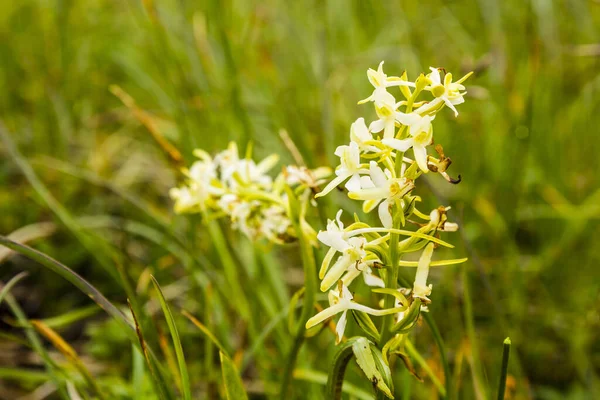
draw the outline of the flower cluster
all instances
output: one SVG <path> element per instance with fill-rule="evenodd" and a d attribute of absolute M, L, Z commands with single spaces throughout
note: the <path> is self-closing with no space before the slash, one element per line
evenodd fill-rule
<path fill-rule="evenodd" d="M 453 83 L 451 74 L 439 68 L 430 68 L 430 74 L 422 74 L 413 82 L 408 80 L 406 72 L 399 77 L 384 74 L 382 61 L 377 70 L 369 69 L 366 74 L 374 89 L 371 95 L 358 103 L 373 103 L 377 118 L 367 126 L 363 117 L 358 119 L 350 126 L 350 143 L 338 147 L 335 152 L 341 161 L 335 172 L 336 177 L 316 197 L 324 196 L 343 183 L 350 199 L 363 201 L 363 212 L 368 213 L 376 209 L 381 223 L 381 227 L 372 227 L 355 218 L 355 222 L 345 228 L 339 211 L 335 220 L 330 220 L 325 231 L 319 232 L 318 239 L 329 248 L 320 269 L 321 291 L 329 291 L 329 307 L 308 320 L 306 327 L 310 328 L 341 312 L 336 329 L 337 342 L 343 338 L 348 309 L 376 316 L 396 314 L 397 326 L 401 326 L 410 306 L 417 303 L 419 311 L 426 310 L 432 287 L 427 281 L 434 246 L 452 246 L 436 237 L 437 233 L 443 231 L 457 231 L 458 225 L 447 221 L 446 212 L 448 208 L 440 207 L 428 213 L 421 213 L 416 206 L 420 198 L 414 195 L 415 182 L 423 173 L 438 172 L 450 183 L 458 183 L 445 172 L 452 161 L 444 155 L 441 145 L 434 147 L 439 158 L 429 155 L 427 150 L 433 143 L 433 122 L 438 112 L 447 106 L 458 116 L 456 106 L 464 102 L 465 88 L 462 84 L 470 74 Z M 362 276 L 366 285 L 373 287 L 372 292 L 394 297 L 395 301 L 384 301 L 388 308 L 373 308 L 357 303 L 348 287 L 358 276 Z M 412 290 L 398 289 L 393 269 L 401 265 L 418 267 Z M 419 262 L 400 261 L 400 256 L 414 252 L 421 252 Z M 399 101 L 387 89 L 398 87 L 403 99 Z M 403 229 L 409 223 L 419 227 L 414 231 Z M 461 260 L 451 260 L 438 265 L 452 264 Z M 429 99 L 419 98 L 424 93 L 429 93 Z"/>
<path fill-rule="evenodd" d="M 331 173 L 330 169 L 324 167 L 311 170 L 305 167 L 285 166 L 277 177 L 273 178 L 267 173 L 278 163 L 278 157 L 275 153 L 256 164 L 249 156 L 241 158 L 236 144 L 232 141 L 227 149 L 212 157 L 205 151 L 197 149 L 193 153 L 198 159 L 190 167 L 182 170 L 187 179 L 183 186 L 171 189 L 170 196 L 175 202 L 174 210 L 178 213 L 201 213 L 229 217 L 233 227 L 252 239 L 264 238 L 276 243 L 283 243 L 295 240 L 297 236 L 289 216 L 287 195 L 285 191 L 286 185 L 301 190 L 315 190 Z"/>

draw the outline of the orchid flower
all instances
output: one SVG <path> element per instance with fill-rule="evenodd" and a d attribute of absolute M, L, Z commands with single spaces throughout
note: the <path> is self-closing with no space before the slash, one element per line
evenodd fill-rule
<path fill-rule="evenodd" d="M 425 248 L 419 260 L 415 279 L 413 289 L 413 297 L 422 299 L 425 303 L 429 302 L 428 296 L 431 294 L 432 288 L 431 284 L 427 285 L 427 279 L 434 247 L 434 243 L 429 243 Z"/>
<path fill-rule="evenodd" d="M 328 298 L 330 306 L 309 319 L 306 324 L 306 330 L 340 313 L 343 313 L 337 323 L 336 330 L 336 343 L 340 342 L 343 336 L 347 322 L 347 310 L 355 310 L 376 316 L 381 316 L 395 313 L 398 309 L 374 309 L 355 302 L 351 293 L 346 286 L 340 282 L 338 288 L 329 291 Z"/>
<path fill-rule="evenodd" d="M 324 292 L 326 291 L 337 282 L 348 269 L 354 265 L 360 264 L 366 256 L 366 251 L 364 250 L 367 240 L 363 237 L 353 237 L 347 240 L 349 247 L 343 251 L 341 256 L 337 260 L 328 270 L 322 279 L 320 290 Z"/>
<path fill-rule="evenodd" d="M 384 288 L 385 284 L 383 280 L 379 277 L 375 275 L 369 265 L 379 260 L 371 260 L 369 261 L 364 261 L 355 265 L 354 268 L 349 268 L 342 278 L 343 285 L 349 286 L 359 275 L 362 275 L 365 283 L 367 286 Z"/>
<path fill-rule="evenodd" d="M 365 142 L 373 140 L 373 135 L 369 131 L 365 123 L 365 119 L 361 117 L 356 120 L 351 126 L 350 133 L 350 140 L 358 145 L 359 149 L 365 151 L 377 151 L 377 147 L 366 145 Z"/>
<path fill-rule="evenodd" d="M 335 172 L 337 176 L 319 193 L 314 197 L 320 197 L 325 195 L 349 178 L 350 178 L 346 184 L 345 187 L 350 191 L 360 188 L 360 172 L 367 172 L 361 168 L 360 159 L 360 151 L 357 143 L 352 142 L 348 145 L 338 146 L 334 154 L 340 158 L 340 164 Z"/>
<path fill-rule="evenodd" d="M 364 212 L 369 212 L 379 205 L 378 214 L 382 223 L 385 228 L 391 228 L 393 220 L 389 208 L 393 201 L 402 199 L 405 195 L 413 189 L 414 185 L 412 182 L 403 177 L 397 178 L 392 178 L 389 171 L 384 172 L 381 168 L 375 161 L 370 161 L 369 177 L 365 176 L 361 179 L 361 189 L 349 193 L 350 198 L 356 200 L 365 200 L 363 208 Z"/>
<path fill-rule="evenodd" d="M 415 116 L 411 114 L 407 114 L 399 111 L 397 111 L 398 105 L 394 96 L 384 90 L 382 90 L 373 94 L 373 100 L 376 112 L 379 119 L 372 122 L 369 126 L 369 131 L 376 133 L 384 131 L 383 136 L 385 138 L 393 138 L 395 134 L 395 126 L 397 122 L 404 125 L 412 125 L 415 121 Z"/>
<path fill-rule="evenodd" d="M 452 82 L 452 74 L 450 73 L 445 74 L 443 83 L 442 83 L 439 69 L 430 67 L 431 72 L 428 76 L 432 84 L 424 89 L 429 90 L 437 99 L 423 107 L 427 109 L 433 109 L 433 103 L 439 104 L 442 100 L 449 108 L 453 110 L 456 116 L 458 116 L 458 112 L 455 107 L 456 105 L 464 103 L 464 95 L 467 92 L 460 92 L 465 90 L 465 88 L 462 84 L 473 72 L 469 73 L 456 82 Z"/>
<path fill-rule="evenodd" d="M 393 76 L 388 77 L 383 71 L 383 67 L 384 61 L 381 61 L 376 72 L 371 68 L 368 69 L 367 74 L 370 83 L 373 85 L 374 89 L 372 95 L 365 99 L 360 101 L 359 104 L 371 101 L 377 96 L 379 92 L 384 91 L 386 87 L 400 86 L 404 86 L 415 87 L 415 83 L 404 80 L 399 77 Z"/>
<path fill-rule="evenodd" d="M 410 137 L 406 139 L 384 138 L 382 141 L 383 144 L 399 151 L 404 152 L 412 147 L 414 152 L 415 160 L 423 172 L 427 173 L 429 170 L 427 166 L 427 154 L 426 147 L 432 143 L 433 137 L 433 130 L 431 122 L 434 119 L 428 115 L 422 117 L 415 113 L 411 113 L 415 116 L 415 122 L 409 126 L 409 133 Z"/>

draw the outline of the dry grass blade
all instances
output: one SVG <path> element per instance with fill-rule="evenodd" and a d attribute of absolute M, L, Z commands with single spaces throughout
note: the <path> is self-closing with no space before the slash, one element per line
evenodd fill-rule
<path fill-rule="evenodd" d="M 139 108 L 136 104 L 134 99 L 120 87 L 117 85 L 111 85 L 110 90 L 114 95 L 120 99 L 123 103 L 133 114 L 136 119 L 147 128 L 152 135 L 154 139 L 163 150 L 176 165 L 176 166 L 180 166 L 183 160 L 181 153 L 169 142 L 167 140 L 160 131 L 155 117 L 146 111 Z"/>
<path fill-rule="evenodd" d="M 52 345 L 64 355 L 80 373 L 86 382 L 94 391 L 100 399 L 105 399 L 105 398 L 96 381 L 76 352 L 56 331 L 46 325 L 42 321 L 36 320 L 31 320 L 32 326 L 43 336 L 52 343 Z"/>

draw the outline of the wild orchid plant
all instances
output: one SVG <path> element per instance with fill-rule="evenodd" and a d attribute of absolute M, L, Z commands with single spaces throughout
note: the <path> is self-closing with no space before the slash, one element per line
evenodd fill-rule
<path fill-rule="evenodd" d="M 413 194 L 416 180 L 424 173 L 439 172 L 448 182 L 458 183 L 445 172 L 452 162 L 444 154 L 440 144 L 435 147 L 439 159 L 427 154 L 427 147 L 433 144 L 433 121 L 437 113 L 446 106 L 457 116 L 456 106 L 464 102 L 465 88 L 462 84 L 470 74 L 453 83 L 450 72 L 441 76 L 442 69 L 431 68 L 428 75 L 421 74 L 414 82 L 408 80 L 406 72 L 399 77 L 385 75 L 382 61 L 377 70 L 369 69 L 366 74 L 374 89 L 371 95 L 358 104 L 373 102 L 378 119 L 367 126 L 363 118 L 357 119 L 350 128 L 350 144 L 337 147 L 335 154 L 341 159 L 335 172 L 336 176 L 316 197 L 324 196 L 344 182 L 350 199 L 362 201 L 362 209 L 366 213 L 376 210 L 382 226 L 372 227 L 355 217 L 355 221 L 346 228 L 341 219 L 342 211 L 338 212 L 335 220 L 330 220 L 325 231 L 319 232 L 318 239 L 329 248 L 319 271 L 320 291 L 328 292 L 329 306 L 308 320 L 305 327 L 309 329 L 341 313 L 336 325 L 336 342 L 340 343 L 343 339 L 350 309 L 367 337 L 352 338 L 337 353 L 352 352 L 361 368 L 379 390 L 378 395 L 393 398 L 392 382 L 389 367 L 389 356 L 394 353 L 402 355 L 409 333 L 416 324 L 421 312 L 427 312 L 432 288 L 427 282 L 433 252 L 436 246 L 452 247 L 435 236 L 440 232 L 452 232 L 458 230 L 458 225 L 447 220 L 448 207 L 440 207 L 426 214 L 417 209 L 420 198 Z M 373 293 L 385 296 L 382 300 L 383 308 L 366 306 L 355 299 L 349 287 L 361 275 Z M 332 397 L 339 398 L 344 368 L 335 364 L 330 372 L 328 389 Z M 398 268 L 402 266 L 417 266 L 413 287 L 399 287 Z M 419 252 L 419 262 L 401 261 L 404 255 Z M 397 87 L 404 99 L 399 102 L 387 89 Z M 380 329 L 376 327 L 368 315 L 382 317 Z M 465 260 L 436 261 L 436 265 L 446 265 L 460 262 Z M 336 363 L 349 361 L 350 357 L 337 357 Z M 405 230 L 409 224 L 419 226 L 416 231 Z M 434 97 L 428 100 L 419 98 L 425 92 Z M 412 148 L 413 159 L 404 155 Z"/>
<path fill-rule="evenodd" d="M 336 343 L 343 342 L 329 377 L 329 395 L 339 399 L 345 364 L 352 358 L 338 355 L 354 355 L 359 365 L 378 390 L 378 395 L 394 398 L 389 362 L 391 354 L 403 356 L 409 333 L 415 326 L 421 312 L 427 312 L 433 286 L 427 282 L 430 266 L 455 264 L 465 260 L 430 261 L 436 246 L 453 247 L 438 237 L 438 232 L 456 232 L 458 225 L 447 220 L 448 207 L 439 207 L 428 213 L 421 212 L 417 206 L 421 199 L 413 193 L 418 177 L 429 172 L 440 173 L 449 183 L 458 183 L 446 172 L 451 163 L 440 145 L 435 146 L 438 158 L 428 154 L 427 148 L 433 144 L 433 122 L 438 112 L 447 106 L 458 116 L 456 106 L 464 102 L 465 88 L 462 84 L 470 74 L 454 82 L 450 73 L 438 68 L 430 68 L 430 74 L 420 74 L 414 82 L 408 80 L 406 72 L 399 77 L 385 75 L 382 61 L 377 70 L 369 69 L 366 74 L 374 89 L 371 95 L 358 104 L 373 102 L 378 119 L 367 126 L 363 118 L 357 119 L 350 127 L 350 144 L 337 147 L 335 154 L 341 160 L 334 177 L 320 193 L 318 189 L 332 172 L 326 167 L 310 170 L 305 167 L 288 166 L 274 179 L 266 173 L 277 163 L 277 155 L 272 155 L 257 164 L 250 157 L 240 158 L 235 143 L 214 157 L 199 149 L 193 153 L 200 159 L 184 172 L 187 178 L 185 185 L 171 190 L 176 212 L 199 212 L 209 219 L 227 215 L 233 227 L 252 239 L 264 238 L 278 244 L 301 240 L 306 286 L 301 322 L 309 330 L 339 314 L 335 329 Z M 318 199 L 343 184 L 350 199 L 362 201 L 362 209 L 366 214 L 376 209 L 381 226 L 370 226 L 356 216 L 347 227 L 342 220 L 342 209 L 318 234 L 306 221 L 307 207 Z M 312 249 L 319 241 L 329 248 L 318 272 L 321 292 L 328 292 L 329 306 L 310 318 L 313 309 L 316 274 Z M 384 296 L 368 306 L 354 297 L 350 288 L 360 275 L 375 296 Z M 301 325 L 289 357 L 281 393 L 285 399 L 293 366 L 305 332 Z M 366 336 L 344 340 L 349 310 Z M 413 287 L 399 284 L 399 267 L 417 267 Z M 409 253 L 420 253 L 419 261 L 406 261 L 401 259 Z M 398 88 L 404 99 L 399 102 L 387 89 Z M 369 316 L 382 318 L 378 329 Z M 424 93 L 431 95 L 430 99 L 421 99 Z M 404 154 L 412 149 L 412 158 Z M 406 229 L 412 225 L 418 226 L 416 230 Z"/>

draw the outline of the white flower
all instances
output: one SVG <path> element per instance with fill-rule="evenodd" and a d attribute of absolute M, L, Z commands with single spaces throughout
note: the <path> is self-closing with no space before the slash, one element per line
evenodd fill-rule
<path fill-rule="evenodd" d="M 177 214 L 192 211 L 198 208 L 202 208 L 204 203 L 204 198 L 202 193 L 199 189 L 199 185 L 193 183 L 189 186 L 185 186 L 178 188 L 172 188 L 169 193 L 170 197 L 175 201 L 174 209 Z"/>
<path fill-rule="evenodd" d="M 330 306 L 308 320 L 306 324 L 306 329 L 313 327 L 339 313 L 343 313 L 338 321 L 336 329 L 336 343 L 340 342 L 344 333 L 347 321 L 347 310 L 357 310 L 371 315 L 380 316 L 391 314 L 397 311 L 396 309 L 374 309 L 360 304 L 353 301 L 353 296 L 345 285 L 340 284 L 338 288 L 333 290 L 329 291 L 328 297 Z"/>
<path fill-rule="evenodd" d="M 458 112 L 454 106 L 460 104 L 464 103 L 464 95 L 467 92 L 460 92 L 465 90 L 465 87 L 461 84 L 473 73 L 469 73 L 456 82 L 452 82 L 452 74 L 450 73 L 445 74 L 444 81 L 442 84 L 439 69 L 430 67 L 431 72 L 428 76 L 432 82 L 430 86 L 426 87 L 426 90 L 430 90 L 432 94 L 437 98 L 428 105 L 422 106 L 428 109 L 433 109 L 433 103 L 439 104 L 442 100 L 449 108 L 453 110 L 456 116 L 458 116 Z"/>
<path fill-rule="evenodd" d="M 374 92 L 373 99 L 376 112 L 379 118 L 378 120 L 372 122 L 369 127 L 369 131 L 376 133 L 384 131 L 383 138 L 393 138 L 395 135 L 395 124 L 398 122 L 404 125 L 410 125 L 415 122 L 415 118 L 412 114 L 408 114 L 397 111 L 398 105 L 394 97 L 389 93 L 384 90 Z"/>
<path fill-rule="evenodd" d="M 336 216 L 336 220 L 328 220 L 327 227 L 327 231 L 320 231 L 317 236 L 317 239 L 327 246 L 330 247 L 336 251 L 343 252 L 349 249 L 351 246 L 345 238 L 344 226 L 341 220 L 341 215 L 343 211 L 339 210 Z"/>
<path fill-rule="evenodd" d="M 239 185 L 246 186 L 253 184 L 262 185 L 268 187 L 272 184 L 272 178 L 266 174 L 278 161 L 278 156 L 274 154 L 266 158 L 257 165 L 253 160 L 245 159 L 230 163 L 226 168 L 222 170 L 221 177 L 224 182 L 232 189 L 236 189 Z"/>
<path fill-rule="evenodd" d="M 403 152 L 412 147 L 416 161 L 422 171 L 426 173 L 429 171 L 427 164 L 427 154 L 426 147 L 431 144 L 433 137 L 433 131 L 431 121 L 434 119 L 428 115 L 422 117 L 415 113 L 411 113 L 416 117 L 414 123 L 409 126 L 409 134 L 411 137 L 402 140 L 393 138 L 386 138 L 382 140 L 382 143 L 390 147 Z"/>
<path fill-rule="evenodd" d="M 362 275 L 365 283 L 367 286 L 384 288 L 385 284 L 383 280 L 379 277 L 375 275 L 369 265 L 379 260 L 372 260 L 372 261 L 357 263 L 354 267 L 349 269 L 342 278 L 342 281 L 345 286 L 349 286 L 359 275 Z"/>
<path fill-rule="evenodd" d="M 428 296 L 431 294 L 432 289 L 432 285 L 427 285 L 427 279 L 431 260 L 434 248 L 434 243 L 429 243 L 425 248 L 419 260 L 416 273 L 413 290 L 413 297 L 422 299 L 425 302 L 429 302 Z"/>
<path fill-rule="evenodd" d="M 415 87 L 415 83 L 403 80 L 401 78 L 393 76 L 389 77 L 383 72 L 383 68 L 384 60 L 379 65 L 377 71 L 376 71 L 371 68 L 368 69 L 367 74 L 369 81 L 375 89 L 372 95 L 365 99 L 360 101 L 359 104 L 374 100 L 372 99 L 377 96 L 377 92 L 385 91 L 385 88 L 395 86 L 406 86 Z"/>
<path fill-rule="evenodd" d="M 361 150 L 366 151 L 377 151 L 377 147 L 365 145 L 365 142 L 373 140 L 373 137 L 366 125 L 364 118 L 360 117 L 351 125 L 350 134 L 350 140 L 356 143 Z"/>
<path fill-rule="evenodd" d="M 338 176 L 334 179 L 319 193 L 314 197 L 320 197 L 325 195 L 347 179 L 350 178 L 346 184 L 345 187 L 350 191 L 360 188 L 360 172 L 367 172 L 361 168 L 360 161 L 360 151 L 357 143 L 352 142 L 348 145 L 340 146 L 336 148 L 335 155 L 340 157 L 340 166 L 336 169 L 335 174 Z"/>
<path fill-rule="evenodd" d="M 337 282 L 348 269 L 354 265 L 359 264 L 366 256 L 366 251 L 363 249 L 367 241 L 364 237 L 351 237 L 347 242 L 350 247 L 343 251 L 343 253 L 331 267 L 322 279 L 320 287 L 320 291 L 326 291 Z"/>
<path fill-rule="evenodd" d="M 403 177 L 397 178 L 392 178 L 389 171 L 384 172 L 375 161 L 370 161 L 370 177 L 363 176 L 361 180 L 361 189 L 349 193 L 349 198 L 357 200 L 364 200 L 365 202 L 363 209 L 365 212 L 369 212 L 379 205 L 378 212 L 381 222 L 385 228 L 392 228 L 392 216 L 389 209 L 393 201 L 402 199 L 405 195 L 413 189 L 414 184 Z"/>
<path fill-rule="evenodd" d="M 275 242 L 281 242 L 281 237 L 285 235 L 292 224 L 287 215 L 285 208 L 279 205 L 272 205 L 262 210 L 262 217 L 260 227 L 260 232 L 267 238 Z"/>

